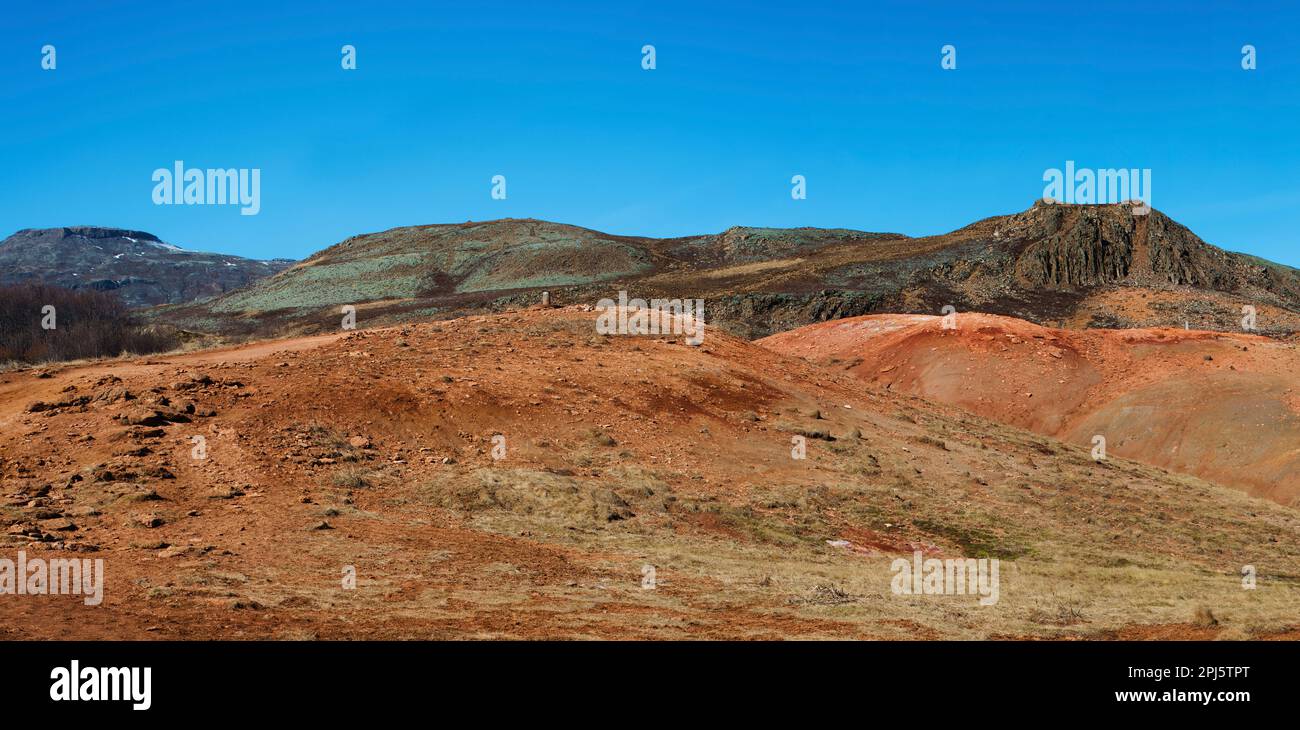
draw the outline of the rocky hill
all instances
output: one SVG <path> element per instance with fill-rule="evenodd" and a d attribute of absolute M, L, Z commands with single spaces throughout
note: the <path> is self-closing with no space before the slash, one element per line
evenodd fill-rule
<path fill-rule="evenodd" d="M 1159 211 L 1135 217 L 1126 206 L 1038 204 L 1023 212 L 986 219 L 945 235 L 916 238 L 897 234 L 809 228 L 785 229 L 735 227 L 719 234 L 666 239 L 620 236 L 537 220 L 513 220 L 400 228 L 351 238 L 324 250 L 278 275 L 196 306 L 171 308 L 160 315 L 187 329 L 228 333 L 305 333 L 337 326 L 339 305 L 362 305 L 370 325 L 478 310 L 496 310 L 536 301 L 540 290 L 549 290 L 556 303 L 593 303 L 622 289 L 634 297 L 685 297 L 706 299 L 709 321 L 743 337 L 760 337 L 813 322 L 879 312 L 938 313 L 944 307 L 1012 316 L 1039 323 L 1072 327 L 1185 326 L 1216 330 L 1239 329 L 1243 304 L 1256 306 L 1260 331 L 1281 335 L 1300 329 L 1300 271 L 1211 246 Z"/>
<path fill-rule="evenodd" d="M 1037 204 L 1024 213 L 988 219 L 945 236 L 956 243 L 991 242 L 1012 256 L 1014 281 L 1022 287 L 1069 289 L 1113 284 L 1150 287 L 1185 286 L 1228 292 L 1270 292 L 1289 299 L 1300 297 L 1300 283 L 1295 270 L 1210 246 L 1186 228 L 1155 209 L 1148 215 L 1133 215 L 1127 206 Z M 1008 272 L 1000 266 L 992 271 L 1000 276 Z"/>
<path fill-rule="evenodd" d="M 187 251 L 167 243 L 146 232 L 101 227 L 78 226 L 60 228 L 20 230 L 0 243 L 0 286 L 32 282 L 52 284 L 72 289 L 87 288 L 115 292 L 128 306 L 137 307 L 187 302 L 228 292 L 280 271 L 292 263 L 288 260 L 257 261 L 235 256 Z"/>

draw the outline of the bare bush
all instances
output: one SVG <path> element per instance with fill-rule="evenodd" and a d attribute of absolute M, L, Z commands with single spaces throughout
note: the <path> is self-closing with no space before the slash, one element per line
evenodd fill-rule
<path fill-rule="evenodd" d="M 94 290 L 72 290 L 44 284 L 23 284 L 0 288 L 0 362 L 34 363 L 119 356 L 124 353 L 141 354 L 170 350 L 179 345 L 175 334 L 158 328 L 139 325 L 125 305 L 113 295 Z M 54 327 L 48 330 L 42 326 L 47 306 L 54 306 Z"/>

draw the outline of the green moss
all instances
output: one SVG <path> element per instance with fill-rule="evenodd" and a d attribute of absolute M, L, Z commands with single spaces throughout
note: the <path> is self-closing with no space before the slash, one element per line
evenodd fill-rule
<path fill-rule="evenodd" d="M 421 268 L 427 255 L 408 253 L 312 265 L 295 270 L 291 274 L 264 281 L 213 303 L 212 309 L 220 312 L 265 311 L 292 308 L 317 307 L 415 296 L 419 286 Z"/>
<path fill-rule="evenodd" d="M 965 557 L 984 558 L 996 558 L 1006 560 L 1014 560 L 1027 554 L 1029 550 L 1023 546 L 1009 543 L 989 530 L 968 526 L 951 525 L 923 519 L 912 521 L 916 527 L 930 534 L 944 538 L 960 546 Z"/>

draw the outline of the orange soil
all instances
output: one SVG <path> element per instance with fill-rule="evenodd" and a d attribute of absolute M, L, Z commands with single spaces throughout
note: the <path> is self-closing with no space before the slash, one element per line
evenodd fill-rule
<path fill-rule="evenodd" d="M 1279 576 L 1296 572 L 1291 516 L 1222 490 L 1200 489 L 1168 504 L 1156 498 L 1166 481 L 1145 466 L 1094 463 L 1014 429 L 972 421 L 957 409 L 863 387 L 855 377 L 714 332 L 697 348 L 675 337 L 598 337 L 589 308 L 526 311 L 189 353 L 0 373 L 0 557 L 78 556 L 105 560 L 104 605 L 86 607 L 78 596 L 0 597 L 0 638 L 140 639 L 275 638 L 925 638 L 952 634 L 947 618 L 924 621 L 907 602 L 867 596 L 852 615 L 798 601 L 833 568 L 853 577 L 880 570 L 865 586 L 888 597 L 888 556 L 921 548 L 934 555 L 958 555 L 969 536 L 996 544 L 1026 518 L 1057 526 L 1087 516 L 1089 528 L 1056 536 L 1072 552 L 1133 555 L 1158 565 L 1169 556 L 1201 574 L 1229 573 L 1265 544 Z M 1025 331 L 1048 363 L 1050 346 L 1081 371 L 1090 364 L 1062 337 L 1050 344 Z M 833 441 L 810 436 L 806 461 L 790 459 L 792 427 L 832 432 Z M 1200 539 L 1224 536 L 1229 522 L 1242 543 L 1228 559 Z M 1021 347 L 998 332 L 974 336 L 991 353 Z M 1070 499 L 1058 497 L 1043 464 L 1072 479 Z M 1028 614 L 1032 598 L 1007 589 L 1007 611 Z M 1127 524 L 1159 515 L 1166 529 L 1141 535 Z M 641 589 L 642 565 L 659 565 L 660 588 Z M 495 434 L 507 437 L 508 456 L 498 464 L 490 454 Z M 356 566 L 357 590 L 340 589 L 342 567 Z M 1133 334 L 1151 351 L 1165 351 L 1159 333 Z M 551 520 L 545 511 L 566 498 L 576 505 Z M 1221 517 L 1207 527 L 1191 523 L 1204 510 Z M 1017 522 L 988 526 L 991 516 L 1015 513 Z M 206 459 L 192 458 L 197 436 L 206 439 Z M 979 618 L 1004 632 L 998 612 Z M 1118 496 L 1115 480 L 1141 484 Z M 903 343 L 905 329 L 885 333 Z"/>
<path fill-rule="evenodd" d="M 869 384 L 961 407 L 980 415 L 1082 445 L 1092 445 L 1096 435 L 1105 437 L 1107 452 L 1237 487 L 1286 505 L 1300 499 L 1300 355 L 1294 345 L 1251 335 L 1176 329 L 1097 330 L 1056 330 L 1009 317 L 973 313 L 956 315 L 955 328 L 945 329 L 942 317 L 919 315 L 872 315 L 807 326 L 757 341 L 768 349 L 821 362 L 833 361 Z"/>
<path fill-rule="evenodd" d="M 851 381 L 820 392 L 817 369 L 719 334 L 699 349 L 670 338 L 613 338 L 592 348 L 594 315 L 571 309 L 529 311 L 380 330 L 363 330 L 204 351 L 0 374 L 0 495 L 10 509 L 8 559 L 24 547 L 31 558 L 73 552 L 107 561 L 104 605 L 89 608 L 73 596 L 23 600 L 0 596 L 0 638 L 436 638 L 496 636 L 527 638 L 706 638 L 867 637 L 858 626 L 786 613 L 781 599 L 719 613 L 711 606 L 717 583 L 683 575 L 655 595 L 676 601 L 666 608 L 643 598 L 638 557 L 482 530 L 457 513 L 411 499 L 426 481 L 491 466 L 492 435 L 509 434 L 510 464 L 562 472 L 573 467 L 565 456 L 599 430 L 634 448 L 642 465 L 688 475 L 678 487 L 716 499 L 745 488 L 730 476 L 761 466 L 770 475 L 808 471 L 784 458 L 790 437 L 779 434 L 761 446 L 745 439 L 764 427 L 735 416 L 742 409 L 762 411 L 774 403 L 837 407 L 818 399 L 830 396 L 865 405 L 851 394 Z M 330 479 L 357 466 L 376 471 L 374 483 L 355 490 Z M 180 412 L 185 420 L 149 426 L 122 423 L 153 411 Z M 682 519 L 676 529 L 691 534 L 723 534 L 703 515 Z M 365 446 L 310 444 L 318 424 Z M 361 591 L 339 591 L 343 565 L 356 565 Z M 81 395 L 92 400 L 31 413 L 33 402 L 57 404 Z M 191 459 L 194 435 L 207 438 L 207 459 Z M 131 392 L 132 400 L 112 399 L 116 389 Z M 718 441 L 718 448 L 700 449 L 701 438 Z"/>

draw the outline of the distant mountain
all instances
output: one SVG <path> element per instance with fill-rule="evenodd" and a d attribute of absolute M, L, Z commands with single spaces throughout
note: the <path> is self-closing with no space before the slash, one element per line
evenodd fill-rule
<path fill-rule="evenodd" d="M 218 312 L 260 312 L 328 306 L 392 299 L 424 298 L 472 300 L 490 299 L 508 291 L 581 286 L 616 280 L 636 280 L 674 271 L 699 272 L 799 255 L 831 244 L 902 237 L 843 230 L 733 228 L 722 234 L 675 239 L 657 239 L 611 235 L 574 226 L 529 219 L 505 219 L 478 223 L 408 227 L 353 237 L 316 253 L 279 276 L 213 301 L 208 308 Z"/>
<path fill-rule="evenodd" d="M 187 251 L 162 241 L 150 233 L 112 228 L 80 226 L 57 228 L 20 230 L 0 243 L 0 286 L 34 281 L 74 289 L 89 288 L 113 292 L 131 307 L 187 302 L 228 292 L 275 273 L 291 265 L 291 260 L 258 261 L 235 256 Z"/>
<path fill-rule="evenodd" d="M 1127 206 L 1040 204 L 1020 213 L 989 218 L 947 234 L 920 238 L 840 229 L 735 227 L 719 234 L 666 239 L 611 235 L 573 226 L 528 219 L 409 227 L 353 237 L 323 250 L 276 276 L 192 307 L 178 307 L 160 314 L 184 327 L 261 334 L 308 331 L 337 326 L 339 305 L 366 304 L 364 318 L 371 324 L 536 302 L 538 290 L 550 290 L 554 303 L 589 303 L 624 289 L 633 297 L 685 297 L 706 299 L 706 319 L 744 337 L 760 337 L 813 322 L 879 312 L 938 314 L 945 305 L 1071 327 L 1177 325 L 1208 329 L 1238 328 L 1243 304 L 1257 306 L 1260 329 L 1279 334 L 1300 329 L 1300 271 L 1211 246 L 1157 210 L 1136 217 Z"/>

